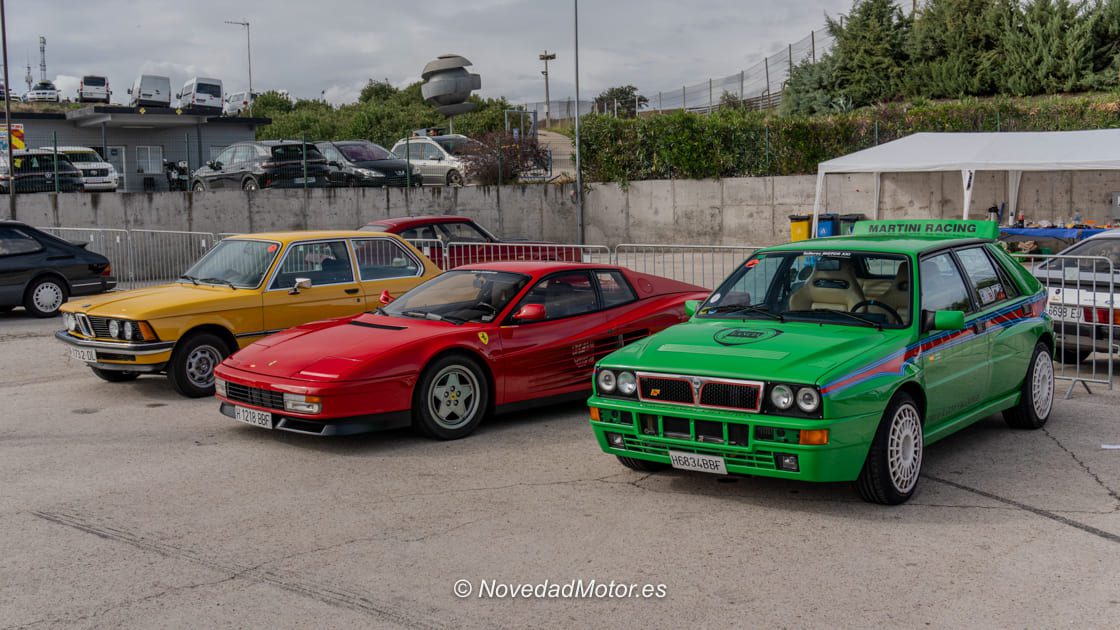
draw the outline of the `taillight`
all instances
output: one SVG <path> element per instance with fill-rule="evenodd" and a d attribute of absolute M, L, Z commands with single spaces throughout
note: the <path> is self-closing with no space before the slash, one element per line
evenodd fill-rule
<path fill-rule="evenodd" d="M 1116 309 L 1084 307 L 1083 310 L 1084 319 L 1087 323 L 1100 324 L 1109 324 L 1120 325 L 1120 309 Z"/>
<path fill-rule="evenodd" d="M 268 161 L 264 162 L 262 162 L 260 166 L 263 168 L 274 168 L 280 166 L 280 163 L 276 162 Z"/>
<path fill-rule="evenodd" d="M 100 276 L 107 277 L 111 276 L 112 270 L 111 264 L 107 264 L 103 270 Z"/>

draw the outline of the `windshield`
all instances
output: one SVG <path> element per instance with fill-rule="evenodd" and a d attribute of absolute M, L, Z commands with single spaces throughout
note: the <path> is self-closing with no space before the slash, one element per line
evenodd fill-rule
<path fill-rule="evenodd" d="M 222 89 L 220 84 L 202 83 L 196 83 L 196 94 L 206 95 L 217 98 L 220 98 Z"/>
<path fill-rule="evenodd" d="M 71 162 L 78 163 L 95 163 L 102 162 L 102 160 L 96 152 L 90 151 L 65 151 L 64 154 Z"/>
<path fill-rule="evenodd" d="M 396 156 L 377 144 L 369 143 L 356 143 L 352 144 L 342 144 L 336 145 L 338 149 L 346 158 L 352 162 L 374 161 L 379 160 L 396 159 Z"/>
<path fill-rule="evenodd" d="M 711 295 L 698 312 L 701 318 L 753 319 L 757 318 L 787 321 L 816 321 L 820 323 L 900 328 L 909 325 L 911 298 L 910 266 L 905 256 L 844 251 L 763 252 L 749 259 L 738 269 Z"/>
<path fill-rule="evenodd" d="M 383 309 L 384 313 L 392 316 L 443 319 L 456 323 L 471 321 L 491 322 L 521 290 L 529 280 L 528 276 L 513 273 L 483 270 L 454 270 L 445 273 L 409 291 Z"/>
<path fill-rule="evenodd" d="M 193 283 L 227 285 L 238 288 L 255 288 L 260 285 L 265 274 L 277 256 L 280 249 L 279 244 L 273 242 L 237 239 L 227 239 L 220 242 L 188 270 L 180 280 Z"/>
<path fill-rule="evenodd" d="M 91 87 L 89 86 L 97 87 L 101 87 L 105 86 L 106 81 L 104 77 L 91 76 L 87 76 L 82 79 L 83 86 Z"/>
<path fill-rule="evenodd" d="M 1076 269 L 1081 272 L 1092 273 L 1120 273 L 1120 238 L 1098 238 L 1084 241 L 1062 252 L 1061 256 L 1086 257 L 1095 257 L 1088 259 L 1058 258 L 1049 260 L 1038 266 L 1039 270 L 1053 270 Z"/>

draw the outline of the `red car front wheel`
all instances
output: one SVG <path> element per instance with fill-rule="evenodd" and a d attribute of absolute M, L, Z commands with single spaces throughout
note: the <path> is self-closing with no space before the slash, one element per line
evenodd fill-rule
<path fill-rule="evenodd" d="M 461 355 L 451 355 L 438 359 L 426 368 L 415 390 L 413 405 L 413 424 L 430 437 L 447 440 L 463 438 L 473 432 L 481 421 L 487 410 L 489 401 L 488 383 L 483 370 L 474 359 Z"/>

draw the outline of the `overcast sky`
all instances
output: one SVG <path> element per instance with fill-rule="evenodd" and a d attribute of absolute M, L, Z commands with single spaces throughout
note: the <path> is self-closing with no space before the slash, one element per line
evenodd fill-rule
<path fill-rule="evenodd" d="M 574 95 L 572 4 L 571 0 L 315 0 L 311 2 L 202 0 L 160 1 L 97 0 L 83 3 L 53 0 L 7 2 L 10 81 L 23 93 L 28 60 L 35 81 L 39 79 L 38 36 L 47 37 L 47 77 L 72 99 L 81 74 L 108 74 L 116 102 L 126 100 L 126 90 L 140 72 L 170 76 L 175 91 L 192 75 L 222 78 L 228 92 L 247 86 L 245 31 L 242 27 L 223 24 L 224 20 L 251 21 L 254 90 L 287 89 L 294 97 L 317 98 L 323 90 L 331 103 L 351 102 L 369 78 L 386 79 L 399 86 L 417 80 L 423 65 L 441 53 L 458 53 L 473 61 L 472 71 L 482 75 L 482 96 L 505 96 L 513 102 L 543 100 L 540 54 L 545 48 L 558 54 L 550 69 L 553 99 Z M 824 25 L 824 15 L 848 11 L 852 0 L 584 0 L 580 6 L 581 97 L 590 98 L 611 85 L 634 84 L 646 95 L 734 73 Z"/>

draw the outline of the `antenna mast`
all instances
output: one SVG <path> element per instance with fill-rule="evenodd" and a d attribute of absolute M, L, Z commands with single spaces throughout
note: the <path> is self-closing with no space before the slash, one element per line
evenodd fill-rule
<path fill-rule="evenodd" d="M 45 82 L 47 79 L 46 58 L 45 56 L 46 40 L 44 36 L 39 36 L 40 52 L 40 63 L 41 81 Z"/>

